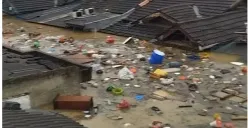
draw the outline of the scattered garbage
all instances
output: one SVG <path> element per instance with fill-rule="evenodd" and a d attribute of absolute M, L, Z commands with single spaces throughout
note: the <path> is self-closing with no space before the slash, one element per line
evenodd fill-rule
<path fill-rule="evenodd" d="M 112 36 L 107 36 L 106 41 L 106 43 L 111 44 L 112 44 L 116 41 L 115 40 Z"/>
<path fill-rule="evenodd" d="M 122 43 L 125 44 L 131 44 L 135 43 L 135 40 L 134 42 L 133 37 L 129 37 Z"/>
<path fill-rule="evenodd" d="M 181 80 L 186 80 L 188 78 L 185 76 L 179 76 L 178 79 Z"/>
<path fill-rule="evenodd" d="M 152 110 L 158 114 L 163 114 L 163 112 L 157 107 L 156 106 L 152 106 L 151 109 Z"/>
<path fill-rule="evenodd" d="M 93 76 L 92 81 L 86 82 L 80 85 L 81 89 L 94 88 L 101 91 L 100 96 L 108 98 L 107 103 L 101 105 L 104 105 L 104 109 L 117 112 L 118 108 L 121 110 L 130 108 L 134 106 L 131 101 L 132 100 L 136 103 L 140 104 L 148 98 L 152 99 L 154 103 L 150 109 L 154 112 L 160 114 L 161 110 L 155 106 L 159 106 L 162 109 L 157 100 L 163 101 L 164 100 L 185 102 L 185 104 L 175 105 L 182 110 L 194 107 L 198 105 L 198 100 L 215 103 L 222 104 L 219 100 L 224 100 L 231 103 L 230 105 L 221 106 L 221 110 L 233 110 L 237 107 L 241 108 L 241 111 L 247 109 L 246 96 L 242 89 L 246 84 L 241 78 L 245 77 L 248 69 L 239 62 L 235 62 L 231 64 L 238 65 L 238 68 L 230 64 L 226 67 L 218 65 L 203 58 L 207 58 L 209 57 L 201 54 L 186 55 L 181 62 L 182 58 L 178 58 L 174 52 L 170 53 L 167 50 L 165 53 L 153 48 L 152 46 L 147 55 L 146 47 L 142 46 L 129 45 L 131 42 L 130 37 L 123 47 L 118 44 L 113 45 L 101 44 L 103 43 L 91 45 L 86 41 L 75 41 L 73 37 L 65 38 L 64 36 L 44 37 L 40 36 L 35 38 L 35 36 L 31 34 L 32 38 L 28 38 L 24 35 L 25 40 L 19 40 L 29 47 L 32 46 L 40 49 L 35 50 L 42 50 L 44 46 L 46 48 L 45 52 L 54 53 L 52 54 L 59 52 L 63 56 L 68 56 L 76 53 L 94 60 L 88 65 L 92 66 Z M 69 98 L 62 99 L 61 101 L 55 99 L 55 109 L 84 110 L 84 117 L 88 119 L 92 118 L 94 115 L 103 111 L 97 107 L 93 107 L 93 97 L 87 99 L 81 100 L 80 98 L 73 101 Z M 219 106 L 213 107 L 211 103 L 206 109 L 202 109 L 196 113 L 200 116 L 207 116 L 213 111 L 219 108 Z M 171 128 L 170 124 L 166 124 L 156 122 L 153 128 Z M 107 118 L 114 120 L 120 120 L 124 118 L 117 114 L 115 114 Z M 131 97 L 131 100 L 127 100 L 119 101 L 123 94 Z M 217 118 L 209 125 L 216 126 L 222 121 Z M 233 121 L 238 120 L 247 120 L 239 115 L 231 118 Z M 21 61 L 9 60 L 11 57 L 2 61 L 16 64 Z M 150 51 L 153 51 L 148 62 L 145 62 Z M 193 62 L 188 60 L 199 60 L 201 59 L 203 63 Z M 107 40 L 106 43 L 112 44 L 116 41 Z M 44 39 L 49 43 L 48 47 L 43 43 Z M 127 122 L 125 127 L 134 127 Z M 193 100 L 188 103 L 187 99 Z M 102 91 L 101 88 L 106 89 L 106 91 Z M 37 39 L 38 43 L 34 44 Z M 163 60 L 167 57 L 167 60 Z"/>
<path fill-rule="evenodd" d="M 138 71 L 137 70 L 135 67 L 131 67 L 129 70 L 134 74 Z"/>
<path fill-rule="evenodd" d="M 105 90 L 108 92 L 112 92 L 112 91 L 115 87 L 110 85 L 111 86 L 107 86 L 109 87 Z"/>
<path fill-rule="evenodd" d="M 215 79 L 215 76 L 214 75 L 210 75 L 209 78 L 214 79 Z"/>
<path fill-rule="evenodd" d="M 230 118 L 233 120 L 247 120 L 247 116 L 245 115 L 235 115 Z"/>
<path fill-rule="evenodd" d="M 142 87 L 139 85 L 134 85 L 134 87 L 138 88 Z"/>
<path fill-rule="evenodd" d="M 161 90 L 156 90 L 158 91 L 153 92 L 151 96 L 151 98 L 157 99 L 160 100 L 164 100 L 168 98 L 169 96 L 170 98 L 170 94 L 165 91 Z"/>
<path fill-rule="evenodd" d="M 188 104 L 184 104 L 186 105 L 180 105 L 177 107 L 181 108 L 185 108 L 192 107 L 192 105 Z"/>
<path fill-rule="evenodd" d="M 129 80 L 134 79 L 134 76 L 132 72 L 126 67 L 125 67 L 121 69 L 118 73 L 119 78 L 125 80 Z"/>
<path fill-rule="evenodd" d="M 200 60 L 202 58 L 198 55 L 190 55 L 186 57 L 189 59 L 192 60 Z"/>
<path fill-rule="evenodd" d="M 222 124 L 221 117 L 219 113 L 215 113 L 214 116 L 215 121 L 211 122 L 210 125 L 210 126 L 218 128 L 222 128 Z"/>
<path fill-rule="evenodd" d="M 168 69 L 164 69 L 167 73 L 178 72 L 182 69 L 179 68 L 166 68 Z"/>
<path fill-rule="evenodd" d="M 247 67 L 243 67 L 241 71 L 244 73 L 247 73 Z"/>
<path fill-rule="evenodd" d="M 162 69 L 156 69 L 153 73 L 152 75 L 154 75 L 158 77 L 163 77 L 167 76 L 168 73 L 164 70 Z"/>
<path fill-rule="evenodd" d="M 103 74 L 103 71 L 101 70 L 97 70 L 96 73 L 99 74 Z"/>
<path fill-rule="evenodd" d="M 165 56 L 165 53 L 156 49 L 154 50 L 153 51 L 149 60 L 150 64 L 162 64 L 163 61 Z"/>
<path fill-rule="evenodd" d="M 35 47 L 33 48 L 39 48 L 40 46 L 40 42 L 39 41 L 35 41 L 33 46 Z"/>
<path fill-rule="evenodd" d="M 198 90 L 198 86 L 195 84 L 188 84 L 189 91 L 194 91 Z"/>
<path fill-rule="evenodd" d="M 161 84 L 166 85 L 172 84 L 174 82 L 174 78 L 164 79 L 166 78 L 160 78 Z"/>
<path fill-rule="evenodd" d="M 122 95 L 124 91 L 122 88 L 113 88 L 112 91 L 113 94 L 116 95 Z"/>
<path fill-rule="evenodd" d="M 83 110 L 88 111 L 92 109 L 93 107 L 93 97 L 87 96 L 59 96 L 59 95 L 55 98 L 54 103 L 54 109 L 58 109 L 75 110 Z"/>
<path fill-rule="evenodd" d="M 182 67 L 182 63 L 176 61 L 174 62 L 169 62 L 169 65 L 168 63 L 169 68 L 180 68 L 181 65 Z"/>
<path fill-rule="evenodd" d="M 222 69 L 220 72 L 223 74 L 226 74 L 231 72 L 231 71 L 226 69 Z"/>
<path fill-rule="evenodd" d="M 145 61 L 146 60 L 145 56 L 141 54 L 137 54 L 136 57 L 137 55 L 137 59 L 139 59 L 141 61 Z"/>
<path fill-rule="evenodd" d="M 140 94 L 137 94 L 135 97 L 136 100 L 138 101 L 142 101 L 144 99 L 144 95 Z"/>
<path fill-rule="evenodd" d="M 92 87 L 97 88 L 98 88 L 98 83 L 97 83 L 94 81 L 89 81 L 88 84 L 90 84 Z"/>
<path fill-rule="evenodd" d="M 198 115 L 203 116 L 207 116 L 208 114 L 208 110 L 204 109 L 200 110 L 198 113 Z"/>
<path fill-rule="evenodd" d="M 153 121 L 150 127 L 151 128 L 163 128 L 163 123 L 159 121 Z"/>
<path fill-rule="evenodd" d="M 26 30 L 25 31 L 24 27 L 20 27 L 19 29 L 16 29 L 21 32 L 25 32 Z"/>
<path fill-rule="evenodd" d="M 224 126 L 226 128 L 235 128 L 233 124 L 234 123 L 225 123 Z"/>
<path fill-rule="evenodd" d="M 241 66 L 245 64 L 241 62 L 240 62 L 229 62 L 234 65 Z"/>
<path fill-rule="evenodd" d="M 129 101 L 128 103 L 126 100 L 122 100 L 122 102 L 117 105 L 117 108 L 122 109 L 129 109 L 130 107 Z"/>
<path fill-rule="evenodd" d="M 132 125 L 131 123 L 126 123 L 125 122 L 124 127 L 128 127 Z"/>
<path fill-rule="evenodd" d="M 150 126 L 150 128 L 171 128 L 171 125 L 167 123 L 165 124 L 161 123 L 163 122 L 157 121 L 153 121 L 153 122 Z"/>
<path fill-rule="evenodd" d="M 119 120 L 123 119 L 123 117 L 119 115 L 109 114 L 105 116 L 108 118 L 114 120 Z"/>

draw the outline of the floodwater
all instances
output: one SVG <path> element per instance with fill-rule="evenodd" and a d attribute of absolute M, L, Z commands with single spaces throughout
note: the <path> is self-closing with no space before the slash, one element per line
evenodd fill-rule
<path fill-rule="evenodd" d="M 75 120 L 80 120 L 80 123 L 92 128 L 96 127 L 109 128 L 117 128 L 123 127 L 122 125 L 126 123 L 136 124 L 142 126 L 146 125 L 150 122 L 157 120 L 161 120 L 161 118 L 165 119 L 171 123 L 180 125 L 181 128 L 183 124 L 177 122 L 185 121 L 191 124 L 197 124 L 200 122 L 207 124 L 208 122 L 212 121 L 212 117 L 202 117 L 195 115 L 188 114 L 186 119 L 185 117 L 177 116 L 183 113 L 191 113 L 192 110 L 188 109 L 182 111 L 181 109 L 177 109 L 179 102 L 177 101 L 170 101 L 170 100 L 162 102 L 158 102 L 151 100 L 149 100 L 146 105 L 142 106 L 138 106 L 131 111 L 132 115 L 128 114 L 117 113 L 124 117 L 124 119 L 119 121 L 109 119 L 105 117 L 104 112 L 99 114 L 92 119 L 88 120 L 81 120 L 83 116 L 82 112 L 76 111 L 58 111 L 63 114 Z M 73 37 L 78 40 L 94 39 L 99 40 L 104 40 L 108 34 L 89 32 L 84 32 L 74 31 L 67 29 L 54 27 L 27 22 L 19 20 L 14 17 L 7 16 L 3 16 L 3 30 L 9 29 L 15 31 L 20 27 L 24 27 L 26 31 L 31 32 L 39 32 L 45 35 L 56 36 L 60 35 L 64 35 L 69 37 Z M 226 63 L 232 61 L 237 61 L 239 58 L 239 56 L 216 53 L 210 52 L 210 60 Z M 154 104 L 163 111 L 168 112 L 165 114 L 161 116 L 163 117 L 157 116 L 148 116 L 148 114 L 143 114 L 147 111 L 143 108 L 148 108 Z M 98 90 L 93 88 L 87 88 L 87 93 L 86 91 L 82 94 L 87 95 L 91 95 L 97 99 Z M 40 106 L 41 109 L 52 110 L 52 104 Z M 20 34 L 16 32 L 12 35 L 5 36 L 6 38 Z M 119 37 L 115 39 L 117 39 L 120 41 L 125 40 L 125 37 Z M 187 118 L 191 119 L 192 120 L 186 120 Z M 129 97 L 125 97 L 126 100 Z M 134 126 L 136 128 L 139 126 Z M 136 123 L 139 122 L 139 124 Z"/>
<path fill-rule="evenodd" d="M 64 35 L 68 37 L 70 37 L 70 36 L 78 40 L 94 39 L 95 40 L 104 40 L 108 34 L 106 34 L 98 32 L 90 32 L 74 31 L 70 29 L 68 29 L 56 27 L 34 23 L 27 22 L 23 21 L 11 16 L 4 15 L 3 18 L 3 30 L 5 30 L 9 29 L 13 31 L 16 31 L 18 28 L 23 27 L 29 32 L 39 32 L 43 34 L 44 35 L 56 36 L 60 35 Z M 237 55 L 225 54 L 219 53 L 209 52 L 210 56 L 210 59 L 217 62 L 221 62 L 225 63 L 233 61 L 237 61 L 241 58 Z M 125 37 L 117 37 L 119 38 L 115 38 L 120 41 L 124 41 L 125 39 Z M 14 35 L 10 35 L 4 36 L 4 38 L 8 38 L 9 36 L 13 36 L 17 33 L 12 34 Z"/>
<path fill-rule="evenodd" d="M 68 29 L 51 26 L 34 23 L 23 21 L 14 17 L 6 15 L 4 15 L 3 18 L 3 30 L 5 30 L 9 29 L 15 31 L 19 28 L 22 27 L 23 27 L 29 32 L 39 32 L 45 35 L 56 36 L 60 35 L 64 35 L 68 37 L 73 37 L 73 38 L 78 40 L 93 39 L 105 39 L 108 34 L 101 33 L 97 32 L 91 32 L 73 31 L 72 29 Z M 14 33 L 13 35 L 15 35 Z"/>

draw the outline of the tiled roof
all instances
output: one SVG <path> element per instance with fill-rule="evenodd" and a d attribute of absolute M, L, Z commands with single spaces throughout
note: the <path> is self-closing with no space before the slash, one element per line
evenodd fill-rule
<path fill-rule="evenodd" d="M 198 19 L 196 14 L 193 9 L 193 5 L 195 4 L 178 4 L 176 5 L 171 6 L 161 9 L 160 8 L 160 12 L 166 16 L 170 17 L 171 18 L 176 22 L 183 21 Z M 200 15 L 203 17 L 205 16 Z M 199 12 L 200 14 L 202 13 L 200 12 Z"/>
<path fill-rule="evenodd" d="M 83 0 L 83 3 L 82 8 L 89 8 L 93 7 L 94 8 L 99 12 L 104 12 L 106 9 L 110 11 L 108 12 L 120 14 L 124 13 L 133 8 L 141 1 L 139 0 Z"/>
<path fill-rule="evenodd" d="M 60 27 L 67 27 L 67 24 L 66 26 L 65 21 L 73 19 L 71 15 L 71 13 L 72 11 L 80 8 L 81 6 L 81 2 L 77 2 L 72 3 L 71 4 L 58 7 L 45 10 L 31 13 L 28 14 L 18 15 L 18 17 L 27 21 L 50 25 Z"/>
<path fill-rule="evenodd" d="M 11 14 L 20 14 L 33 12 L 43 10 L 49 9 L 55 7 L 55 3 L 54 0 L 4 0 L 3 2 L 5 3 L 3 9 L 6 13 Z M 57 6 L 59 6 L 71 3 L 72 2 L 74 2 L 74 0 L 58 0 L 58 2 Z M 10 5 L 12 7 L 14 11 L 9 10 Z"/>
<path fill-rule="evenodd" d="M 238 35 L 233 32 L 240 31 L 245 31 L 245 24 L 243 23 L 247 22 L 246 10 L 238 10 L 240 11 L 236 11 L 225 13 L 224 14 L 212 17 L 199 20 L 192 21 L 180 23 L 179 24 L 181 30 L 192 39 L 197 42 L 201 45 L 204 46 L 213 44 L 218 43 L 220 43 L 228 41 L 235 39 Z"/>
<path fill-rule="evenodd" d="M 9 3 L 9 7 L 10 5 L 13 9 L 14 7 L 15 12 L 13 12 L 7 9 L 9 8 L 7 7 L 4 7 L 4 9 L 6 8 L 6 10 L 4 11 L 15 14 L 19 14 L 27 12 L 37 11 L 51 8 L 54 6 L 54 1 L 52 0 L 4 0 L 4 2 Z"/>
<path fill-rule="evenodd" d="M 21 106 L 20 108 L 21 105 L 19 103 L 15 102 L 8 101 L 4 101 L 3 103 L 2 101 L 2 109 L 11 110 L 21 110 Z"/>
<path fill-rule="evenodd" d="M 90 16 L 79 18 L 73 19 L 66 21 L 66 25 L 67 24 L 70 26 L 82 26 L 82 27 L 87 23 L 92 22 L 103 19 L 108 18 L 114 15 L 115 14 L 109 13 L 101 13 L 99 14 Z"/>
<path fill-rule="evenodd" d="M 37 62 L 39 61 L 47 61 L 48 66 L 49 65 L 54 65 L 51 67 L 60 68 L 61 66 L 48 60 L 44 58 L 39 57 L 29 54 L 28 54 L 29 56 L 16 53 L 11 51 L 4 48 L 3 49 L 3 54 L 2 52 L 3 62 L 3 80 L 15 77 L 25 76 L 26 75 L 40 73 L 44 71 L 48 71 L 52 69 L 47 68 L 46 65 L 44 65 Z"/>
<path fill-rule="evenodd" d="M 213 0 L 209 0 L 205 1 L 199 0 L 154 0 L 142 7 L 137 8 L 135 12 L 130 15 L 127 19 L 131 21 L 136 21 L 153 13 L 154 13 L 159 9 L 175 5 L 184 3 L 184 4 L 188 3 L 195 4 L 199 9 L 202 14 L 203 15 L 207 16 L 214 15 L 224 12 L 233 2 L 235 0 L 217 0 L 219 1 Z"/>
<path fill-rule="evenodd" d="M 118 0 L 120 1 L 115 4 L 114 3 L 110 9 L 110 12 L 120 14 L 124 13 L 133 8 L 137 6 L 137 4 L 141 2 L 143 0 Z"/>
<path fill-rule="evenodd" d="M 59 114 L 46 111 L 30 110 L 3 110 L 3 128 L 84 128 L 84 126 L 80 125 L 72 120 L 64 116 Z"/>
<path fill-rule="evenodd" d="M 150 25 L 144 25 L 138 24 L 129 26 L 129 24 L 121 23 L 123 22 L 119 22 L 115 24 L 100 31 L 102 32 L 116 35 L 129 37 L 130 36 L 138 38 L 147 40 L 156 38 L 156 37 L 164 32 L 169 28 L 172 26 L 165 26 L 161 27 Z"/>
<path fill-rule="evenodd" d="M 19 15 L 17 17 L 22 19 L 34 22 L 37 22 L 49 19 L 50 18 L 55 17 L 59 15 L 65 14 L 69 12 L 71 12 L 75 9 L 79 9 L 81 5 L 81 3 L 79 2 L 75 2 L 73 3 L 72 3 L 68 5 L 58 7 L 45 10 L 41 11 L 39 11 L 31 13 Z"/>

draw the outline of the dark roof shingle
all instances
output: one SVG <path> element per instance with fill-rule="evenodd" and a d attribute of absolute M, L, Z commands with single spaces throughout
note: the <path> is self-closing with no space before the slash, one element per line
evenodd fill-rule
<path fill-rule="evenodd" d="M 46 111 L 30 110 L 5 110 L 4 108 L 3 113 L 3 128 L 83 128 L 85 127 L 64 116 L 59 114 Z"/>
<path fill-rule="evenodd" d="M 212 17 L 199 20 L 191 21 L 187 22 L 183 22 L 179 24 L 180 28 L 187 33 L 187 35 L 191 37 L 194 41 L 199 41 L 198 43 L 203 46 L 209 45 L 217 43 L 220 43 L 232 40 L 236 38 L 237 36 L 238 35 L 233 32 L 240 31 L 245 31 L 245 24 L 243 23 L 247 22 L 246 10 L 245 12 L 245 10 L 241 10 L 239 11 L 235 11 L 226 13 Z"/>
<path fill-rule="evenodd" d="M 3 0 L 3 11 L 9 14 L 19 14 L 28 13 L 36 11 L 44 10 L 52 8 L 56 5 L 55 4 L 54 0 Z M 58 0 L 58 6 L 70 3 L 74 1 L 75 0 Z M 9 7 L 12 7 L 13 9 L 13 11 L 9 10 Z"/>
<path fill-rule="evenodd" d="M 143 39 L 147 40 L 156 38 L 156 37 L 164 32 L 170 28 L 172 26 L 166 26 L 162 27 L 150 25 L 140 24 L 133 25 L 129 26 L 129 24 L 126 24 L 124 23 L 119 22 L 102 30 L 100 31 L 102 32 L 111 34 L 115 34 L 116 35 L 129 37 L 130 36 L 137 38 Z"/>
<path fill-rule="evenodd" d="M 133 22 L 141 19 L 153 13 L 154 13 L 159 9 L 167 7 L 172 6 L 179 4 L 193 4 L 197 6 L 202 14 L 203 15 L 208 15 L 206 16 L 215 15 L 224 12 L 226 9 L 230 7 L 234 0 L 217 0 L 219 1 L 211 0 L 204 1 L 200 0 L 156 0 L 152 1 L 143 7 L 140 7 L 135 10 L 135 12 L 130 15 L 127 19 Z"/>

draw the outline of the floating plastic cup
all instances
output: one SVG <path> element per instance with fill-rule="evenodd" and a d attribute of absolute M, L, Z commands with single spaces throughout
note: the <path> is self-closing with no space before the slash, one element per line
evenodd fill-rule
<path fill-rule="evenodd" d="M 124 91 L 122 88 L 113 88 L 112 91 L 113 94 L 116 95 L 122 95 Z"/>
<path fill-rule="evenodd" d="M 162 64 L 163 60 L 165 56 L 165 53 L 160 51 L 156 49 L 156 50 L 153 51 L 149 60 L 149 63 L 152 64 Z"/>

